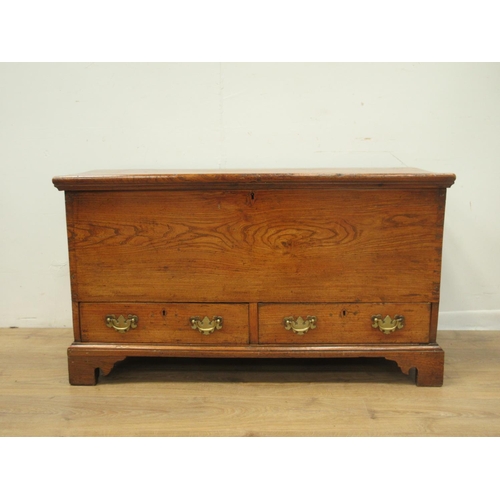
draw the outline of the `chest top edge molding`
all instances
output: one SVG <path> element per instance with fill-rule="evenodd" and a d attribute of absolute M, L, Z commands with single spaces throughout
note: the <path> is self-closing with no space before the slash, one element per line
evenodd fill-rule
<path fill-rule="evenodd" d="M 108 191 L 139 190 L 187 190 L 203 188 L 208 189 L 305 189 L 309 188 L 320 189 L 393 189 L 416 188 L 447 188 L 454 184 L 455 175 L 450 173 L 435 173 L 413 168 L 395 168 L 383 169 L 379 168 L 361 169 L 340 169 L 242 170 L 149 170 L 142 169 L 122 170 L 98 170 L 63 176 L 53 177 L 53 183 L 56 188 L 63 191 Z"/>

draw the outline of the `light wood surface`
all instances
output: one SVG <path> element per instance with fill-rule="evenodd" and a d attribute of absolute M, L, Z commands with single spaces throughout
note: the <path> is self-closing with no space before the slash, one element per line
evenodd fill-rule
<path fill-rule="evenodd" d="M 0 436 L 500 436 L 500 332 L 439 332 L 440 343 L 446 353 L 444 387 L 416 387 L 410 378 L 402 373 L 394 362 L 375 359 L 174 359 L 128 359 L 118 366 L 96 386 L 70 386 L 68 382 L 66 349 L 73 336 L 70 329 L 0 329 Z"/>

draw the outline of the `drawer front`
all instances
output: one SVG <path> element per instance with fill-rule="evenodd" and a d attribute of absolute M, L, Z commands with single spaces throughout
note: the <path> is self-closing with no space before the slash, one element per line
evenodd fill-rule
<path fill-rule="evenodd" d="M 212 304 L 190 303 L 186 304 L 156 303 L 80 303 L 80 309 L 82 341 L 125 343 L 209 344 L 249 344 L 248 314 L 248 304 Z"/>
<path fill-rule="evenodd" d="M 425 343 L 429 341 L 430 316 L 430 304 L 383 303 L 359 304 L 338 304 L 298 303 L 294 304 L 259 304 L 259 344 L 358 344 Z"/>

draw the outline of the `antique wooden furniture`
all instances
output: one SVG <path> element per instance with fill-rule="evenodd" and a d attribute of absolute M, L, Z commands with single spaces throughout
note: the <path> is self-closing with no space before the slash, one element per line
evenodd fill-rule
<path fill-rule="evenodd" d="M 444 353 L 436 342 L 446 188 L 452 185 L 456 176 L 408 169 L 324 170 L 231 172 L 101 171 L 53 178 L 56 188 L 65 190 L 75 342 L 68 349 L 70 384 L 95 385 L 99 370 L 106 376 L 117 362 L 129 356 L 241 357 L 381 357 L 396 361 L 404 373 L 415 367 L 418 386 L 442 386 Z"/>

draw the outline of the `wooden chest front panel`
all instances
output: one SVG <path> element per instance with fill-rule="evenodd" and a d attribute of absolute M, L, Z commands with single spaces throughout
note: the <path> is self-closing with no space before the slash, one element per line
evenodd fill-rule
<path fill-rule="evenodd" d="M 306 190 L 262 190 L 224 191 L 147 191 L 83 192 L 67 193 L 74 300 L 86 302 L 303 302 L 437 302 L 439 295 L 441 240 L 444 204 L 444 190 L 433 189 L 355 190 L 326 189 Z"/>
<path fill-rule="evenodd" d="M 122 343 L 142 343 L 189 344 L 249 344 L 249 337 L 248 304 L 196 304 L 144 303 L 80 303 L 81 336 L 83 341 Z M 215 329 L 213 333 L 205 334 L 192 328 L 189 318 L 198 317 L 202 320 L 206 315 L 211 321 L 215 315 L 223 318 L 222 329 Z M 106 316 L 113 314 L 117 319 L 121 315 L 127 319 L 129 315 L 138 316 L 137 327 L 122 332 L 106 325 Z"/>
<path fill-rule="evenodd" d="M 387 303 L 383 304 L 332 304 L 300 303 L 296 304 L 259 304 L 259 344 L 385 344 L 400 343 L 425 343 L 429 341 L 430 310 L 430 304 Z M 384 333 L 372 326 L 374 315 L 381 315 L 384 319 L 388 314 L 392 319 L 397 315 L 404 315 L 404 327 L 389 334 Z M 304 321 L 309 315 L 316 318 L 315 328 L 309 330 L 303 334 L 298 334 L 291 330 L 285 329 L 283 318 L 292 317 L 296 320 L 300 316 Z"/>

